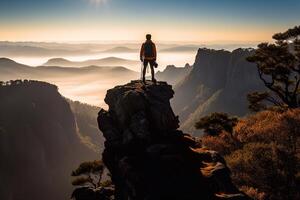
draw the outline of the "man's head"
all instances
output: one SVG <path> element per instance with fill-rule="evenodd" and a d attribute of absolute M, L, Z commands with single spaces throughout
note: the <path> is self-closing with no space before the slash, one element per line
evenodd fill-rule
<path fill-rule="evenodd" d="M 151 34 L 147 34 L 146 37 L 147 40 L 151 40 L 151 36 L 152 38 Z"/>

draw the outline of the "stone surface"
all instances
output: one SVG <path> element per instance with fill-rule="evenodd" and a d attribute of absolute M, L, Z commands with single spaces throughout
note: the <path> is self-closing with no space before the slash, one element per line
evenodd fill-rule
<path fill-rule="evenodd" d="M 154 84 L 148 81 L 146 85 L 139 81 L 133 81 L 130 83 L 122 86 L 118 86 L 108 91 L 105 100 L 109 107 L 108 112 L 102 109 L 99 113 L 98 120 L 99 127 L 106 139 L 105 144 L 105 149 L 103 153 L 103 160 L 112 175 L 112 180 L 115 185 L 115 198 L 118 200 L 158 200 L 162 199 L 167 200 L 191 200 L 200 199 L 204 200 L 217 199 L 250 199 L 240 192 L 232 183 L 230 177 L 230 172 L 223 158 L 216 152 L 201 148 L 196 139 L 187 134 L 177 129 L 179 125 L 178 117 L 174 114 L 170 104 L 170 100 L 174 94 L 171 86 L 164 82 L 158 82 Z"/>

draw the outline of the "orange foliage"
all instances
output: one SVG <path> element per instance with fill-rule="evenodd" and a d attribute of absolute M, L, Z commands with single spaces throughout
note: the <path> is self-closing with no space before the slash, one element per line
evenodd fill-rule
<path fill-rule="evenodd" d="M 221 133 L 218 137 L 206 135 L 201 140 L 201 144 L 209 149 L 219 152 L 221 155 L 225 155 L 228 154 L 234 150 L 234 143 L 233 143 L 231 138 L 225 133 Z"/>
<path fill-rule="evenodd" d="M 268 199 L 266 198 L 266 194 L 263 192 L 259 192 L 258 189 L 256 189 L 252 187 L 243 186 L 239 189 L 255 200 L 264 200 Z"/>
<path fill-rule="evenodd" d="M 295 150 L 298 141 L 297 141 L 300 134 L 300 109 L 292 109 L 285 112 L 268 111 L 264 111 L 248 117 L 240 121 L 235 128 L 235 134 L 238 139 L 242 142 L 258 142 L 256 141 L 265 142 L 275 142 L 282 145 L 289 147 Z"/>
<path fill-rule="evenodd" d="M 254 199 L 263 200 L 265 199 L 278 200 L 300 199 L 300 191 L 298 189 L 300 185 L 300 151 L 299 146 L 300 142 L 299 138 L 300 132 L 300 109 L 291 109 L 283 112 L 275 111 L 263 111 L 252 115 L 240 120 L 234 130 L 233 134 L 234 140 L 230 137 L 228 133 L 223 132 L 217 137 L 205 136 L 201 139 L 202 145 L 219 152 L 220 154 L 225 155 L 225 159 L 232 172 L 232 178 L 235 184 L 239 186 L 242 190 Z"/>

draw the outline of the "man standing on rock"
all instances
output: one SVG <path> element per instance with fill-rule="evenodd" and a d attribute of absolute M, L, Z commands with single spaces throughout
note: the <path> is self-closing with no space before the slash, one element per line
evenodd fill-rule
<path fill-rule="evenodd" d="M 157 67 L 156 58 L 157 58 L 156 45 L 152 42 L 151 38 L 151 34 L 147 34 L 146 37 L 146 42 L 142 44 L 141 50 L 140 53 L 140 59 L 142 63 L 143 61 L 143 66 L 142 75 L 143 73 L 142 79 L 145 84 L 145 79 L 146 71 L 148 64 L 150 64 L 152 80 L 153 82 L 157 82 L 156 81 L 154 77 L 154 67 Z"/>

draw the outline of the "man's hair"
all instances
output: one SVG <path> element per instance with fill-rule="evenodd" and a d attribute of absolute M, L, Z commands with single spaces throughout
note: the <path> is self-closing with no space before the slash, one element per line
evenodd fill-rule
<path fill-rule="evenodd" d="M 152 36 L 150 35 L 152 34 L 147 34 L 146 37 L 147 40 L 150 40 Z"/>

